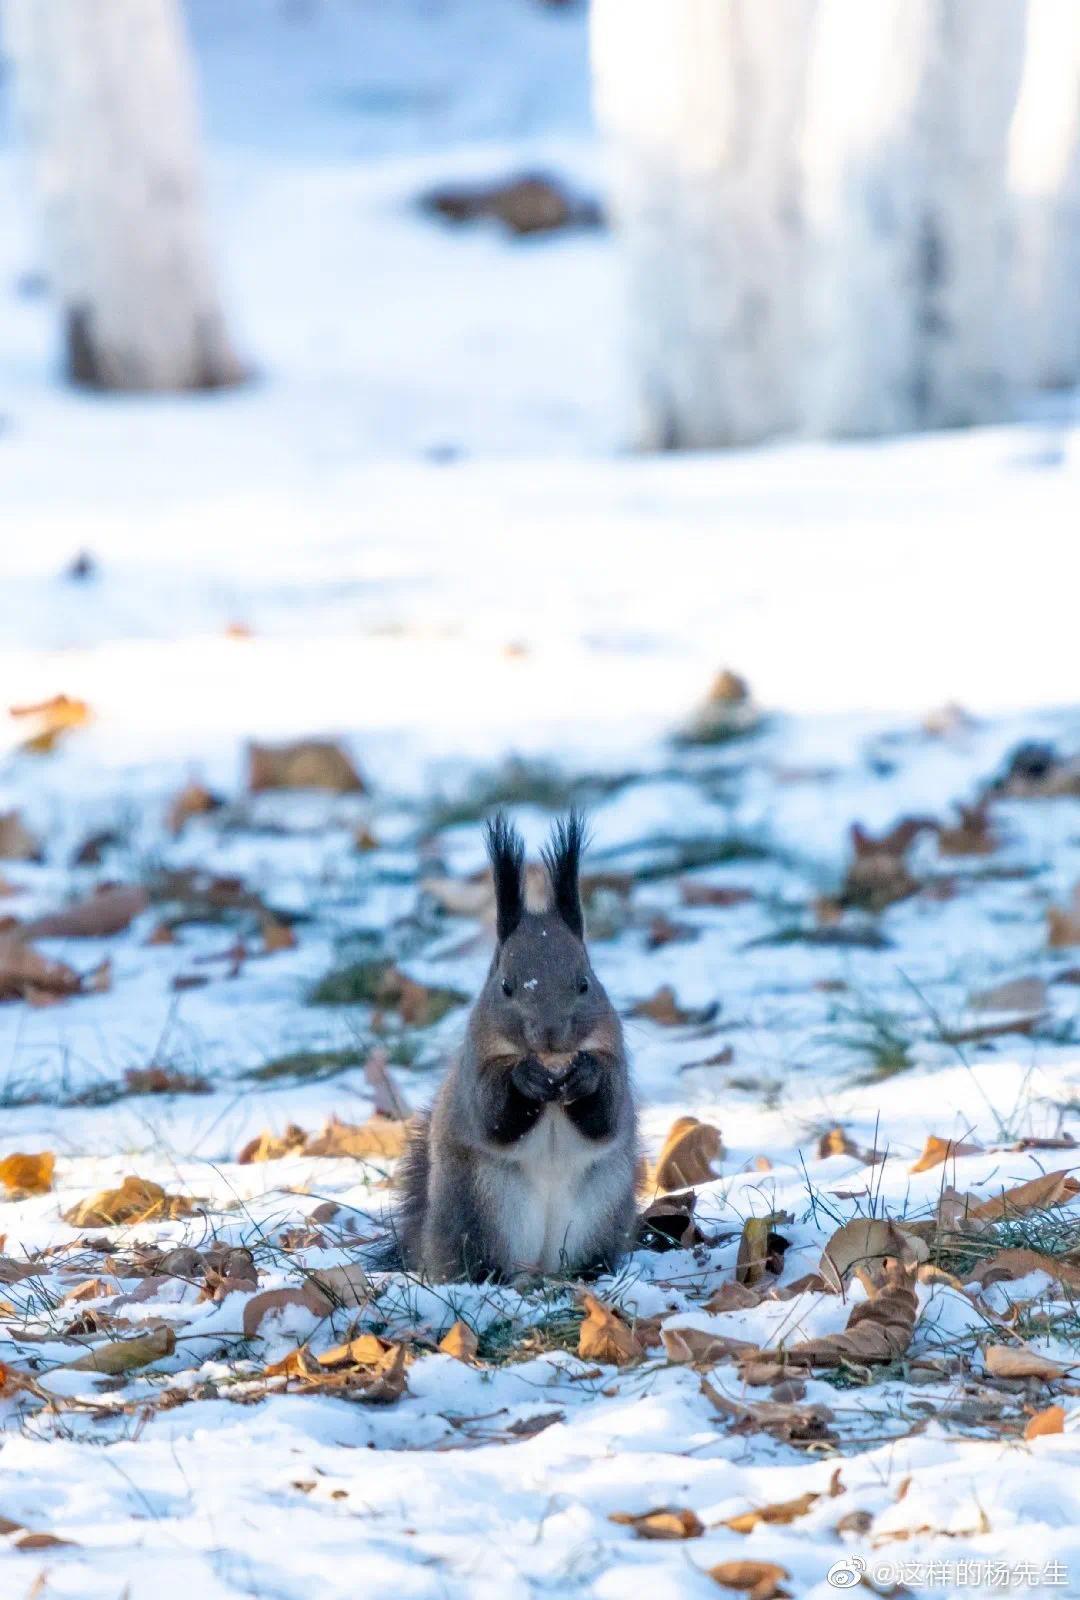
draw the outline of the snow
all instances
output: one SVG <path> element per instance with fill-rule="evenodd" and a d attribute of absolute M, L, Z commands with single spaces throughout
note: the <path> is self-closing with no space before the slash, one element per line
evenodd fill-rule
<path fill-rule="evenodd" d="M 361 1254 L 389 1205 L 384 1164 L 304 1156 L 242 1166 L 236 1154 L 261 1129 L 366 1118 L 372 1097 L 358 1067 L 315 1078 L 244 1075 L 297 1050 L 366 1052 L 376 1037 L 370 1008 L 307 1005 L 310 987 L 373 930 L 417 980 L 474 992 L 491 954 L 479 923 L 432 916 L 418 880 L 482 865 L 477 823 L 426 824 L 433 801 L 460 801 L 507 754 L 590 775 L 591 868 L 639 874 L 630 921 L 591 947 L 596 969 L 623 1014 L 650 1152 L 685 1111 L 718 1123 L 726 1152 L 697 1209 L 709 1247 L 636 1255 L 597 1291 L 630 1311 L 761 1343 L 840 1332 L 853 1302 L 809 1293 L 717 1315 L 700 1306 L 733 1273 L 744 1218 L 786 1212 L 783 1288 L 814 1269 L 832 1229 L 854 1215 L 931 1216 L 944 1182 L 983 1198 L 1072 1161 L 1070 1150 L 1009 1148 L 1072 1129 L 1080 1096 L 1080 989 L 1050 981 L 1045 1026 L 960 1048 L 940 1036 L 972 1021 L 971 994 L 1015 976 L 1060 977 L 1076 954 L 1046 949 L 1045 914 L 1080 878 L 1078 807 L 1073 800 L 1001 802 L 994 855 L 957 861 L 923 839 L 909 860 L 936 887 L 884 912 L 881 950 L 788 940 L 841 880 L 853 820 L 880 834 L 903 814 L 951 815 L 1025 738 L 1080 750 L 1074 591 L 1080 431 L 1049 412 L 1020 427 L 886 443 L 664 458 L 625 455 L 614 260 L 603 231 L 513 243 L 486 225 L 455 232 L 419 215 L 416 196 L 442 179 L 544 168 L 598 193 L 604 165 L 590 132 L 583 11 L 513 0 L 316 0 L 228 7 L 204 0 L 189 7 L 205 99 L 210 179 L 234 322 L 259 372 L 249 388 L 201 400 L 90 400 L 54 382 L 49 304 L 31 291 L 35 254 L 13 146 L 0 143 L 1 683 L 7 705 L 78 694 L 95 714 L 45 758 L 20 751 L 21 722 L 0 726 L 0 813 L 15 807 L 45 845 L 42 864 L 3 861 L 1 914 L 29 919 L 106 880 L 135 881 L 167 866 L 236 874 L 295 925 L 296 947 L 232 964 L 236 927 L 184 924 L 173 944 L 147 945 L 159 906 L 110 939 L 34 941 L 83 973 L 110 958 L 112 989 L 47 1007 L 0 1005 L 0 1152 L 55 1150 L 53 1191 L 0 1203 L 3 1255 L 17 1259 L 87 1237 L 60 1213 L 133 1172 L 203 1202 L 196 1217 L 108 1230 L 111 1255 L 81 1247 L 0 1290 L 0 1361 L 33 1375 L 58 1409 L 0 1397 L 0 1515 L 73 1545 L 4 1553 L 3 1593 L 131 1600 L 571 1594 L 673 1600 L 719 1593 L 706 1569 L 741 1556 L 781 1563 L 792 1595 L 825 1597 L 833 1561 L 948 1563 L 935 1592 L 978 1593 L 960 1563 L 1062 1563 L 1044 1592 L 1078 1592 L 1080 1555 L 1075 1385 L 987 1388 L 975 1353 L 1013 1314 L 1031 1319 L 1031 1347 L 1067 1364 L 1076 1354 L 1056 1282 L 1040 1273 L 973 1297 L 944 1282 L 923 1286 L 911 1370 L 845 1389 L 811 1374 L 803 1403 L 829 1407 L 839 1445 L 809 1452 L 729 1425 L 701 1391 L 700 1375 L 652 1350 L 642 1366 L 600 1371 L 557 1346 L 471 1368 L 435 1351 L 417 1356 L 396 1405 L 352 1405 L 330 1393 L 263 1393 L 259 1372 L 306 1337 L 321 1351 L 351 1330 L 293 1304 L 244 1341 L 242 1293 L 214 1302 L 171 1280 L 145 1301 L 125 1267 L 136 1245 L 253 1246 L 264 1291 Z M 386 1275 L 376 1285 L 386 1327 L 433 1343 L 457 1317 L 511 1344 L 573 1308 L 572 1291 L 420 1286 Z M 371 785 L 365 795 L 244 794 L 245 741 L 325 734 L 342 738 Z M 138 1327 L 165 1321 L 179 1334 L 174 1354 L 114 1385 L 62 1367 L 79 1352 L 63 1330 L 78 1313 L 109 1309 Z M 747 676 L 765 719 L 754 736 L 708 750 L 670 744 L 723 664 Z M 676 877 L 647 873 L 665 851 L 701 838 L 751 841 L 763 850 L 693 871 L 695 881 L 751 892 L 732 906 L 684 906 Z M 418 1053 L 390 1067 L 411 1105 L 427 1103 L 464 1018 L 460 1008 L 408 1038 Z M 708 1531 L 685 1545 L 643 1541 L 608 1516 L 666 1504 L 693 1507 Z M 1066 1431 L 1026 1443 L 989 1425 L 990 1402 L 1037 1409 L 1058 1398 Z M 721 1519 L 810 1491 L 824 1495 L 799 1522 L 739 1535 Z M 229 802 L 171 836 L 164 811 L 193 773 Z M 683 1007 L 721 1006 L 714 1020 L 670 1028 L 627 1013 L 667 983 Z M 124 1094 L 124 1072 L 155 1064 L 207 1080 L 204 1094 Z M 289 1249 L 281 1241 L 329 1199 L 355 1224 Z M 928 1134 L 981 1143 L 986 1151 L 913 1175 Z M 886 1161 L 818 1153 L 819 1133 L 835 1124 Z M 708 1380 L 733 1402 L 768 1399 L 722 1363 Z M 904 1040 L 909 1066 L 874 1078 L 883 1028 Z M 72 866 L 79 843 L 101 828 L 118 832 L 99 866 Z M 974 720 L 931 736 L 923 716 L 952 700 Z M 697 936 L 648 949 L 650 920 L 661 913 Z M 534 854 L 550 824 L 544 806 L 514 808 Z M 99 1276 L 107 1293 L 67 1306 L 58 1297 Z M 81 549 L 97 572 L 82 584 L 62 575 Z M 854 1510 L 874 1518 L 865 1535 L 835 1529 Z M 531 1438 L 508 1429 L 558 1414 Z"/>

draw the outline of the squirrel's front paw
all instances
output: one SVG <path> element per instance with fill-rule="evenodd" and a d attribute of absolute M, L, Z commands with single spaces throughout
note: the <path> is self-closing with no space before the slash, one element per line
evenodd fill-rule
<path fill-rule="evenodd" d="M 559 1097 L 560 1086 L 536 1056 L 528 1056 L 516 1063 L 511 1071 L 511 1080 L 515 1088 L 528 1099 L 543 1103 L 549 1102 Z"/>
<path fill-rule="evenodd" d="M 602 1067 L 598 1058 L 589 1051 L 580 1051 L 575 1055 L 567 1072 L 558 1082 L 558 1097 L 562 1103 L 571 1103 L 595 1093 L 601 1081 Z"/>

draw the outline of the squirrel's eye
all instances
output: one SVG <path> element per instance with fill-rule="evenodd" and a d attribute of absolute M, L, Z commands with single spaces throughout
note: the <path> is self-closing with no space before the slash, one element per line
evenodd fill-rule
<path fill-rule="evenodd" d="M 503 994 L 508 997 L 512 995 L 513 991 L 513 985 L 511 981 L 504 977 L 501 984 Z"/>
<path fill-rule="evenodd" d="M 587 976 L 583 976 L 579 979 L 578 986 L 578 993 L 584 995 L 589 989 L 589 981 Z"/>

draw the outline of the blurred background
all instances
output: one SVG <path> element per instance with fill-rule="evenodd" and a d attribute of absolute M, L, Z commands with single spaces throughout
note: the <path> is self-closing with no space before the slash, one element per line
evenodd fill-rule
<path fill-rule="evenodd" d="M 503 750 L 624 748 L 692 702 L 721 663 L 735 664 L 770 704 L 819 712 L 964 702 L 995 708 L 1071 702 L 1077 693 L 1071 589 L 1057 577 L 1076 558 L 1076 385 L 1080 379 L 1080 13 L 1062 0 L 593 0 L 297 0 L 0 0 L 0 482 L 3 512 L 0 677 L 10 705 L 78 695 L 96 714 L 84 751 L 94 770 L 197 759 L 232 771 L 239 736 L 361 730 L 394 782 L 423 784 L 430 759 Z"/>

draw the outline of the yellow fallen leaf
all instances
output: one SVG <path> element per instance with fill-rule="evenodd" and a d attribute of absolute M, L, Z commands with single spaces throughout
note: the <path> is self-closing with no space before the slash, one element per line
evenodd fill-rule
<path fill-rule="evenodd" d="M 69 1364 L 69 1370 L 87 1370 L 109 1375 L 116 1375 L 142 1367 L 172 1353 L 175 1347 L 175 1335 L 171 1327 L 161 1326 L 133 1338 L 111 1341 L 97 1346 Z"/>
<path fill-rule="evenodd" d="M 439 1342 L 438 1349 L 460 1361 L 468 1363 L 476 1357 L 478 1346 L 478 1340 L 475 1332 L 460 1320 L 457 1320 Z"/>
<path fill-rule="evenodd" d="M 348 1124 L 331 1117 L 322 1133 L 309 1139 L 304 1148 L 303 1154 L 314 1156 L 393 1159 L 403 1154 L 408 1138 L 408 1123 L 391 1117 L 374 1115 L 362 1124 Z"/>
<path fill-rule="evenodd" d="M 31 1154 L 15 1152 L 0 1161 L 0 1181 L 9 1192 L 22 1195 L 43 1194 L 51 1189 L 56 1156 L 50 1151 Z"/>
<path fill-rule="evenodd" d="M 91 712 L 87 703 L 79 699 L 60 694 L 47 701 L 11 707 L 9 712 L 13 718 L 30 720 L 34 730 L 20 747 L 25 751 L 41 754 L 50 752 L 60 737 L 72 728 L 84 725 L 91 720 Z"/>
<path fill-rule="evenodd" d="M 928 1135 L 922 1156 L 908 1169 L 913 1173 L 918 1173 L 932 1169 L 949 1161 L 960 1157 L 982 1153 L 981 1147 L 941 1138 L 935 1135 Z"/>
<path fill-rule="evenodd" d="M 1061 1405 L 1053 1405 L 1036 1413 L 1031 1417 L 1024 1430 L 1024 1439 L 1028 1440 L 1045 1435 L 1061 1434 L 1064 1430 L 1065 1411 Z"/>

